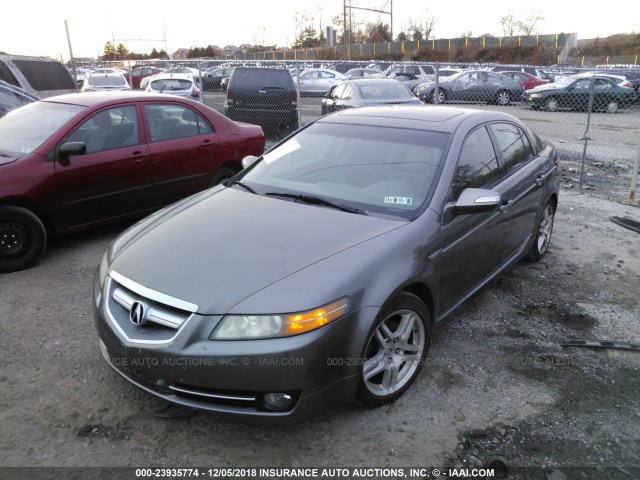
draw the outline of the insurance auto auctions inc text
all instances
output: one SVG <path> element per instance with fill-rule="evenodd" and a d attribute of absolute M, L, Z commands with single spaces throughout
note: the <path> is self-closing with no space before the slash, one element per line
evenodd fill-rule
<path fill-rule="evenodd" d="M 316 478 L 339 479 L 363 478 L 368 480 L 414 478 L 426 479 L 439 478 L 491 478 L 495 477 L 493 469 L 476 469 L 468 468 L 448 469 L 426 468 L 367 468 L 358 467 L 354 468 L 267 468 L 247 469 L 247 477 L 268 480 L 276 480 L 292 478 Z M 228 478 L 232 475 L 220 475 Z"/>

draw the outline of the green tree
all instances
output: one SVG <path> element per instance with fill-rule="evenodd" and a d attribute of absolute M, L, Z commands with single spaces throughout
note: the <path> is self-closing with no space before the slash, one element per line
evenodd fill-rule
<path fill-rule="evenodd" d="M 121 43 L 117 46 L 116 52 L 117 58 L 122 60 L 123 59 L 127 59 L 129 54 L 129 52 L 127 48 Z"/>
<path fill-rule="evenodd" d="M 111 42 L 107 41 L 104 48 L 103 53 L 103 59 L 108 60 L 114 60 L 115 58 L 116 53 L 115 49 L 111 43 Z"/>

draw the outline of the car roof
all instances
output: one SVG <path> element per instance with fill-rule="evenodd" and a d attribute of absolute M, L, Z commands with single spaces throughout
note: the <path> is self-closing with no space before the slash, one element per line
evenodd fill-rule
<path fill-rule="evenodd" d="M 172 101 L 185 101 L 177 96 L 138 91 L 108 91 L 106 92 L 89 92 L 68 94 L 45 98 L 41 102 L 47 102 L 64 103 L 88 107 L 101 106 L 107 106 L 115 102 L 153 101 L 163 102 Z"/>
<path fill-rule="evenodd" d="M 406 128 L 429 131 L 437 131 L 451 133 L 470 118 L 475 117 L 477 124 L 490 121 L 507 121 L 520 124 L 517 118 L 509 114 L 496 111 L 484 111 L 453 107 L 388 105 L 386 106 L 374 106 L 342 110 L 319 119 L 317 123 L 331 123 L 354 124 L 373 126 Z"/>

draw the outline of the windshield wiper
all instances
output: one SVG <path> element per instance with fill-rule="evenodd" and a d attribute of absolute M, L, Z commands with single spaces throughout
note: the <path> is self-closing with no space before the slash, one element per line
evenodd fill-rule
<path fill-rule="evenodd" d="M 295 200 L 299 200 L 309 204 L 329 207 L 350 213 L 363 215 L 367 215 L 366 212 L 356 208 L 349 207 L 344 205 L 333 203 L 321 198 L 309 195 L 301 194 L 294 194 L 273 192 L 265 193 L 266 196 L 276 196 Z"/>
<path fill-rule="evenodd" d="M 243 188 L 249 192 L 257 195 L 257 192 L 252 188 L 250 186 L 239 180 L 237 180 L 228 186 L 230 186 L 237 185 Z"/>

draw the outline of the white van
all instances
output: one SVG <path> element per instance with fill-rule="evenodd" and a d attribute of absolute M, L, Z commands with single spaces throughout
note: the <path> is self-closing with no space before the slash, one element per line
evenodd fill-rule
<path fill-rule="evenodd" d="M 66 67 L 60 62 L 54 59 L 43 57 L 19 56 L 0 53 L 0 80 L 19 87 L 41 98 L 68 93 L 74 93 L 78 91 L 76 84 Z"/>

